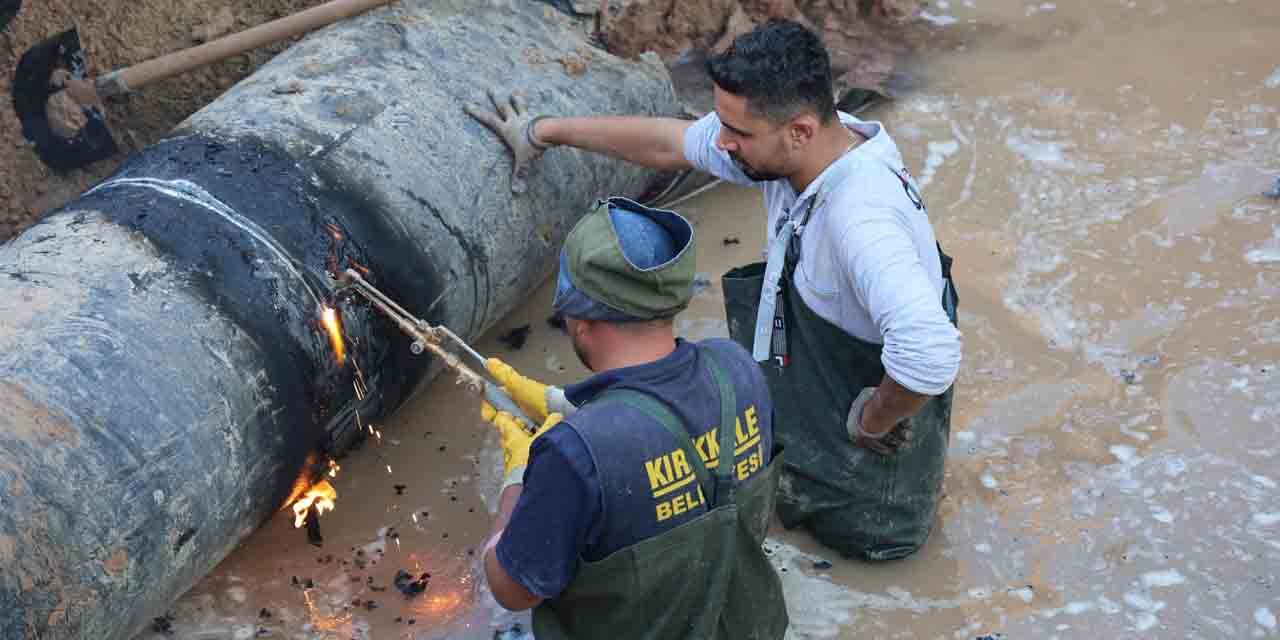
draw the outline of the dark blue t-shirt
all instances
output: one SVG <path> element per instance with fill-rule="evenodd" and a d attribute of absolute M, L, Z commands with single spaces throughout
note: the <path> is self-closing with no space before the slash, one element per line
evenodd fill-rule
<path fill-rule="evenodd" d="M 632 408 L 612 401 L 590 402 L 606 390 L 624 388 L 645 392 L 665 403 L 684 423 L 698 454 L 713 472 L 719 462 L 718 428 L 721 416 L 719 391 L 696 346 L 679 339 L 673 354 L 652 363 L 608 371 L 566 388 L 566 396 L 581 409 L 534 441 L 524 479 L 524 489 L 496 551 L 498 560 L 510 576 L 538 597 L 556 598 L 574 580 L 580 560 L 597 561 L 616 551 L 679 526 L 706 512 L 710 497 L 701 492 L 692 468 L 674 438 L 659 422 Z M 740 483 L 760 473 L 769 462 L 772 448 L 772 406 L 763 374 L 747 352 L 733 341 L 712 338 L 698 344 L 713 351 L 734 385 L 737 402 L 734 451 L 735 475 Z"/>

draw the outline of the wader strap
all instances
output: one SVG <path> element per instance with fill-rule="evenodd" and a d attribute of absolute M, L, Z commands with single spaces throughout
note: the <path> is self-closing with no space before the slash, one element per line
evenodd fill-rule
<path fill-rule="evenodd" d="M 699 351 L 705 358 L 709 369 L 717 385 L 721 399 L 721 413 L 719 437 L 719 451 L 716 472 L 716 493 L 714 506 L 733 501 L 735 490 L 735 476 L 734 472 L 736 457 L 735 453 L 736 433 L 736 395 L 731 382 L 711 350 L 699 347 Z"/>
<path fill-rule="evenodd" d="M 758 362 L 769 361 L 771 354 L 772 340 L 780 290 L 780 283 L 786 261 L 786 253 L 793 236 L 807 224 L 820 195 L 814 194 L 811 198 L 803 219 L 798 226 L 789 217 L 775 235 L 768 248 L 766 266 L 761 289 L 752 348 L 752 356 Z"/>

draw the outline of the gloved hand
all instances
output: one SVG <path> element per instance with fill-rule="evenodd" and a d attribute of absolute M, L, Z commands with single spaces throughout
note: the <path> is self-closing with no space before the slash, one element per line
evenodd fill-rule
<path fill-rule="evenodd" d="M 901 420 L 892 428 L 880 434 L 870 434 L 862 429 L 862 415 L 865 407 L 876 393 L 878 387 L 865 387 L 854 400 L 846 420 L 846 428 L 852 442 L 857 446 L 865 448 L 886 456 L 896 454 L 900 448 L 911 440 L 912 434 L 909 420 Z"/>
<path fill-rule="evenodd" d="M 542 383 L 524 376 L 502 360 L 490 357 L 486 362 L 486 368 L 503 387 L 531 420 L 544 421 L 550 413 L 556 412 L 568 415 L 576 409 L 566 398 L 562 389 Z"/>
<path fill-rule="evenodd" d="M 490 89 L 489 96 L 494 105 L 496 113 L 488 111 L 476 104 L 465 104 L 464 111 L 469 115 L 482 123 L 498 135 L 512 152 L 514 164 L 511 182 L 511 190 L 516 193 L 524 193 L 527 189 L 526 178 L 529 165 L 551 146 L 536 138 L 534 134 L 534 124 L 545 116 L 533 117 L 528 114 L 525 99 L 518 91 L 508 97 L 509 105 L 500 99 Z"/>
<path fill-rule="evenodd" d="M 504 455 L 504 480 L 502 491 L 514 484 L 522 484 L 524 473 L 528 463 L 530 447 L 533 441 L 563 419 L 562 414 L 554 413 L 547 416 L 535 433 L 529 434 L 511 413 L 497 411 L 489 402 L 482 402 L 481 415 L 483 419 L 494 424 L 498 429 L 500 436 L 500 442 Z"/>

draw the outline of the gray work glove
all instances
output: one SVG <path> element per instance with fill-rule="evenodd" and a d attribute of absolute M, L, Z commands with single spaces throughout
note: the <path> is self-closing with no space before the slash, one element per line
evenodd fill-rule
<path fill-rule="evenodd" d="M 907 443 L 911 440 L 912 436 L 909 420 L 904 419 L 892 428 L 880 434 L 872 435 L 863 430 L 861 422 L 862 414 L 866 405 L 876 393 L 878 387 L 865 387 L 854 400 L 846 420 L 846 428 L 852 442 L 857 446 L 868 449 L 885 456 L 894 455 Z"/>
<path fill-rule="evenodd" d="M 536 122 L 548 116 L 529 116 L 524 96 L 518 92 L 511 93 L 506 100 L 500 100 L 491 89 L 488 94 L 494 106 L 494 111 L 489 111 L 475 104 L 464 104 L 464 111 L 490 129 L 500 137 L 513 154 L 513 172 L 511 180 L 511 190 L 519 195 L 527 191 L 526 179 L 529 165 L 551 146 L 535 138 L 533 129 Z"/>

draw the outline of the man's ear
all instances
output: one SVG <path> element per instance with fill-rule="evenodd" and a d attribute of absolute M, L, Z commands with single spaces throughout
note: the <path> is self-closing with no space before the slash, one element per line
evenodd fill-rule
<path fill-rule="evenodd" d="M 787 140 L 789 145 L 793 148 L 802 148 L 814 139 L 820 129 L 818 118 L 814 114 L 804 113 L 792 119 L 788 125 Z"/>

